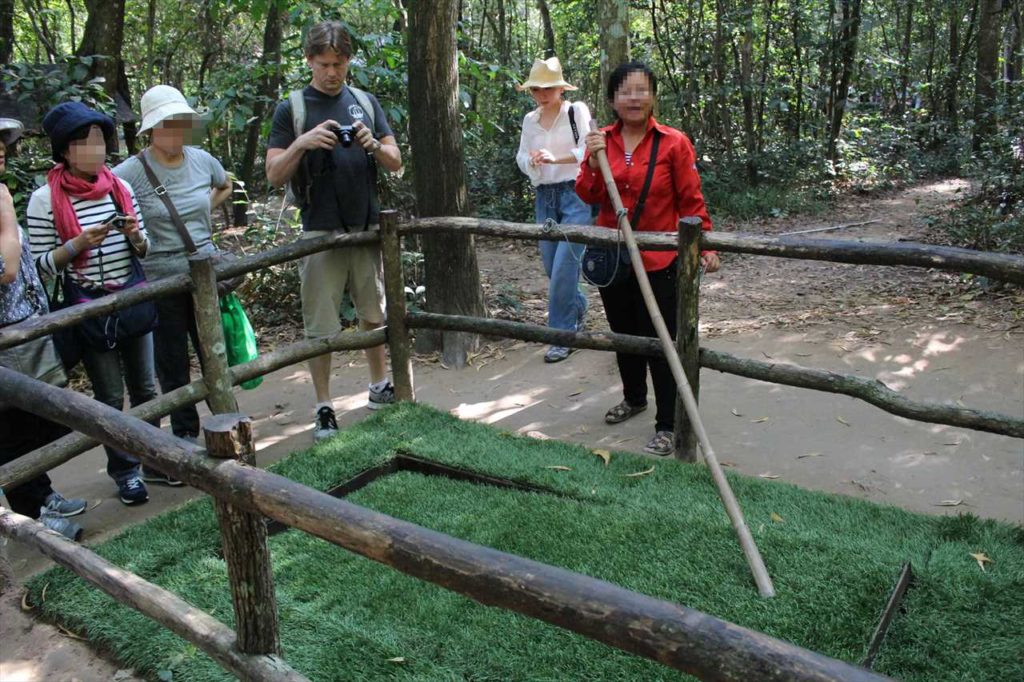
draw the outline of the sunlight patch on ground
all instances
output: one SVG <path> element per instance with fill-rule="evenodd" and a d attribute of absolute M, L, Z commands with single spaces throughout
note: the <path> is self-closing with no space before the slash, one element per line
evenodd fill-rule
<path fill-rule="evenodd" d="M 528 393 L 520 393 L 511 395 L 495 400 L 473 403 L 462 403 L 449 412 L 458 418 L 479 421 L 486 424 L 493 424 L 512 416 L 544 401 Z"/>
<path fill-rule="evenodd" d="M 32 682 L 45 679 L 35 662 L 23 660 L 15 659 L 3 662 L 0 666 L 0 678 L 5 682 Z"/>

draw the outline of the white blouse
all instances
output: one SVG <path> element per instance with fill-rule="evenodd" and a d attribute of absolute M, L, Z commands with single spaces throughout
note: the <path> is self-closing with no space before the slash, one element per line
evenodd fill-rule
<path fill-rule="evenodd" d="M 584 138 L 590 127 L 591 116 L 585 102 L 563 102 L 559 114 L 550 130 L 543 128 L 540 124 L 540 109 L 535 109 L 526 115 L 523 122 L 520 144 L 516 160 L 521 171 L 529 177 L 534 186 L 558 183 L 575 180 L 585 152 Z M 555 157 L 563 157 L 570 153 L 576 158 L 576 164 L 546 164 L 531 166 L 529 162 L 531 150 L 547 149 Z M 579 140 L 575 142 L 567 111 L 570 106 L 574 108 L 574 116 Z"/>

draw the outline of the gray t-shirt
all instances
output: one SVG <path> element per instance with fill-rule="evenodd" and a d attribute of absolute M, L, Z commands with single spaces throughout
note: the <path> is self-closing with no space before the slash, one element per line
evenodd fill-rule
<path fill-rule="evenodd" d="M 344 230 L 361 231 L 369 224 L 376 224 L 379 220 L 379 204 L 377 195 L 376 164 L 360 145 L 354 141 L 348 149 L 337 143 L 332 151 L 318 149 L 306 153 L 301 162 L 310 181 L 310 203 L 302 208 L 301 215 L 304 230 Z M 347 85 L 337 96 L 328 95 L 308 85 L 303 91 L 306 108 L 304 133 L 329 118 L 344 126 L 352 124 L 363 110 Z M 296 139 L 290 102 L 286 99 L 276 107 L 268 142 L 268 149 L 287 149 Z M 374 135 L 376 139 L 393 135 L 380 104 L 374 96 L 367 94 L 373 108 Z M 370 125 L 369 117 L 364 114 L 359 119 L 366 125 Z"/>
<path fill-rule="evenodd" d="M 146 158 L 158 179 L 168 191 L 168 195 L 186 227 L 199 252 L 213 251 L 210 196 L 212 188 L 224 186 L 228 181 L 227 173 L 219 161 L 201 148 L 185 146 L 183 163 L 178 168 L 168 168 L 162 165 L 147 151 Z M 127 159 L 113 169 L 114 173 L 128 182 L 135 190 L 136 198 L 142 213 L 150 240 L 149 250 L 143 265 L 148 280 L 189 272 L 186 249 L 179 233 L 171 220 L 167 209 L 150 182 L 140 161 L 134 156 Z"/>

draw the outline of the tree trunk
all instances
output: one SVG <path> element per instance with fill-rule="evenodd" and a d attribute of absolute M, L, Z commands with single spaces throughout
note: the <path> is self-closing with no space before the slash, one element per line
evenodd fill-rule
<path fill-rule="evenodd" d="M 848 90 L 851 82 L 856 58 L 861 17 L 861 0 L 842 0 L 843 21 L 841 33 L 842 37 L 841 48 L 841 74 L 836 89 L 836 93 L 829 130 L 828 151 L 828 157 L 834 164 L 838 159 L 838 152 L 837 143 L 841 128 L 843 115 L 845 110 Z"/>
<path fill-rule="evenodd" d="M 103 58 L 95 60 L 91 66 L 90 77 L 104 77 L 103 89 L 114 101 L 119 94 L 127 103 L 132 103 L 122 55 L 125 7 L 125 0 L 86 0 L 88 15 L 81 42 L 75 53 L 80 56 L 102 55 Z M 117 153 L 118 149 L 116 136 L 107 140 L 108 153 Z M 129 137 L 134 146 L 134 128 L 130 136 L 126 128 L 126 142 Z"/>
<path fill-rule="evenodd" d="M 757 185 L 758 177 L 756 158 L 756 136 L 752 73 L 753 64 L 754 26 L 753 16 L 754 8 L 753 0 L 745 0 L 742 11 L 742 19 L 743 23 L 739 43 L 736 54 L 742 104 L 743 108 L 743 122 L 745 161 L 748 182 L 753 185 Z"/>
<path fill-rule="evenodd" d="M 903 37 L 900 52 L 900 66 L 899 77 L 900 81 L 898 97 L 894 111 L 900 117 L 905 112 L 908 95 L 910 64 L 912 56 L 912 43 L 911 45 L 913 26 L 914 0 L 906 0 L 906 17 L 903 29 Z"/>
<path fill-rule="evenodd" d="M 796 65 L 796 71 L 795 94 L 796 98 L 794 110 L 792 114 L 793 120 L 793 140 L 798 143 L 801 138 L 803 99 L 803 87 L 804 65 L 801 49 L 800 27 L 801 11 L 799 0 L 794 0 L 791 7 L 792 33 L 794 54 Z"/>
<path fill-rule="evenodd" d="M 281 47 L 283 27 L 280 1 L 272 1 L 268 6 L 263 41 L 263 50 L 259 61 L 262 73 L 260 98 L 254 104 L 252 121 L 248 124 L 246 142 L 238 172 L 245 198 L 251 196 L 256 176 L 255 168 L 262 126 L 267 114 L 267 103 L 276 99 L 281 83 Z M 242 197 L 234 197 L 233 210 L 233 225 L 238 226 L 247 225 L 248 200 L 242 201 Z"/>
<path fill-rule="evenodd" d="M 1004 44 L 1004 52 L 1003 56 L 1004 70 L 1005 96 L 1008 101 L 1012 101 L 1019 86 L 1017 82 L 1021 80 L 1022 41 L 1024 43 L 1024 20 L 1019 2 L 1012 8 L 1012 12 L 1008 20 Z"/>
<path fill-rule="evenodd" d="M 975 75 L 975 84 L 973 108 L 974 132 L 972 139 L 972 148 L 975 153 L 980 152 L 983 144 L 996 131 L 995 94 L 995 82 L 998 72 L 1000 21 L 1000 0 L 982 0 L 980 7 Z"/>
<path fill-rule="evenodd" d="M 8 64 L 12 61 L 15 39 L 13 28 L 14 10 L 14 0 L 0 0 L 0 64 Z"/>
<path fill-rule="evenodd" d="M 541 18 L 544 34 L 545 45 L 544 54 L 545 59 L 555 56 L 556 52 L 555 47 L 555 36 L 552 26 L 548 4 L 545 0 L 537 0 L 537 3 Z"/>
<path fill-rule="evenodd" d="M 630 56 L 628 1 L 624 0 L 597 0 L 599 32 L 600 78 L 598 86 L 599 94 L 595 101 L 605 101 L 605 90 L 609 76 L 616 67 L 629 60 Z"/>
<path fill-rule="evenodd" d="M 410 143 L 416 164 L 414 175 L 418 215 L 423 216 L 454 216 L 466 214 L 468 205 L 464 160 L 462 128 L 459 115 L 458 78 L 455 21 L 457 0 L 419 0 L 411 4 L 409 15 L 409 84 Z M 473 236 L 469 235 L 435 235 L 424 235 L 423 242 L 426 277 L 426 308 L 432 312 L 486 316 Z M 459 368 L 465 365 L 468 352 L 478 344 L 478 336 L 447 332 L 440 335 L 433 334 L 421 339 L 421 348 L 441 351 L 445 364 Z"/>

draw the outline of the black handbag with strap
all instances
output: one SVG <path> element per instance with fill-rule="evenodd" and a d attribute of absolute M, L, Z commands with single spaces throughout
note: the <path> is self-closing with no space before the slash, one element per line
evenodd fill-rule
<path fill-rule="evenodd" d="M 137 153 L 137 158 L 141 163 L 146 175 L 156 194 L 163 203 L 173 224 L 179 233 L 188 255 L 196 255 L 198 250 L 188 230 L 176 209 L 165 187 L 160 181 L 145 157 L 145 151 Z M 245 281 L 246 275 L 242 274 L 228 279 L 218 280 L 217 285 L 218 294 L 222 296 L 235 290 Z M 216 250 L 213 256 L 214 265 L 221 263 L 237 260 L 235 255 L 224 251 Z"/>
<path fill-rule="evenodd" d="M 628 250 L 623 250 L 621 241 L 613 247 L 608 245 L 587 245 L 581 261 L 583 277 L 590 283 L 600 288 L 625 281 L 633 271 Z M 634 230 L 638 229 L 652 180 L 656 163 L 661 135 L 659 131 L 654 130 L 650 157 L 644 183 L 629 223 Z"/>

